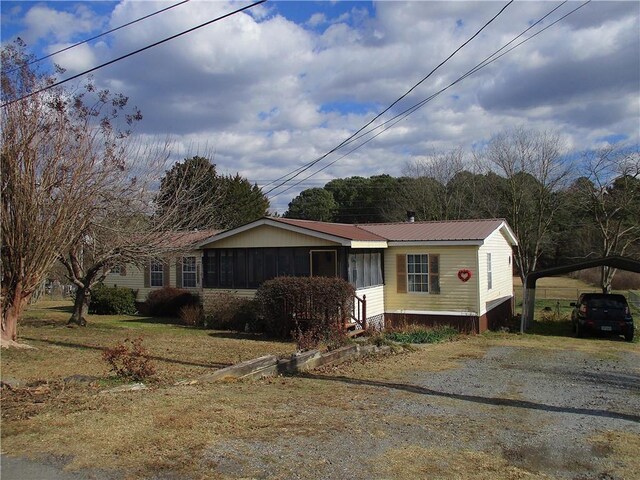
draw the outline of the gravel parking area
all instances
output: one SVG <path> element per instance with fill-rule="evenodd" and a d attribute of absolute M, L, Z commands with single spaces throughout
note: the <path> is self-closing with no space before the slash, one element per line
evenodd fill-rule
<path fill-rule="evenodd" d="M 625 342 L 594 340 L 595 349 L 574 339 L 567 339 L 572 348 L 558 348 L 559 340 L 551 348 L 544 339 L 527 340 L 471 338 L 449 344 L 424 347 L 415 352 L 313 372 L 301 378 L 268 380 L 244 387 L 250 394 L 237 405 L 243 416 L 258 408 L 260 392 L 280 392 L 280 400 L 268 404 L 269 411 L 255 418 L 255 426 L 234 436 L 211 430 L 207 444 L 191 458 L 194 476 L 176 473 L 170 469 L 143 478 L 164 479 L 202 478 L 307 479 L 508 479 L 553 478 L 577 480 L 619 480 L 640 478 L 640 354 L 636 346 L 617 347 Z M 2 465 L 2 479 L 37 480 L 38 464 L 15 457 Z M 60 480 L 129 478 L 127 472 L 113 470 L 61 472 L 62 464 L 57 466 Z M 216 392 L 215 387 L 203 387 L 193 393 Z M 52 475 L 48 464 L 40 471 Z M 189 429 L 179 433 L 188 437 Z"/>
<path fill-rule="evenodd" d="M 584 352 L 501 346 L 491 348 L 483 358 L 466 360 L 462 368 L 437 372 L 414 371 L 399 382 L 351 379 L 346 377 L 318 374 L 312 378 L 369 387 L 369 395 L 356 400 L 356 412 L 345 425 L 345 431 L 324 432 L 312 437 L 285 436 L 268 441 L 225 440 L 211 447 L 206 456 L 218 472 L 230 477 L 275 478 L 340 478 L 347 479 L 394 478 L 553 478 L 583 480 L 640 478 L 638 446 L 640 437 L 640 356 L 632 352 L 619 352 L 603 358 Z M 617 441 L 628 445 L 632 452 L 616 452 Z"/>

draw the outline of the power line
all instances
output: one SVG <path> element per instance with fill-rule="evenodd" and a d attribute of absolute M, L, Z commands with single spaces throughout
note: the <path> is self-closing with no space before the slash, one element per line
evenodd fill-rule
<path fill-rule="evenodd" d="M 91 41 L 141 21 L 186 3 L 191 0 L 184 0 L 180 2 L 131 21 L 127 23 L 104 32 L 61 49 L 42 57 L 33 60 L 24 64 L 27 66 L 41 61 Z M 17 67 L 5 72 L 7 73 L 11 73 L 21 67 Z"/>
<path fill-rule="evenodd" d="M 256 2 L 196 26 L 134 51 L 70 77 L 37 90 L 14 100 L 5 103 L 1 106 L 4 107 L 25 99 L 42 92 L 58 86 L 109 65 L 134 55 L 141 52 L 162 44 L 208 25 L 229 17 L 258 5 L 266 2 L 268 0 L 259 0 Z"/>
<path fill-rule="evenodd" d="M 310 162 L 303 167 L 295 170 L 296 173 L 269 190 L 264 194 L 267 195 L 273 191 L 297 177 L 302 173 L 310 168 L 340 148 L 380 117 L 408 95 L 425 81 L 443 65 L 449 61 L 452 57 L 477 36 L 512 4 L 514 0 L 510 0 L 505 6 L 501 8 L 499 12 L 487 22 L 472 36 L 457 48 L 428 74 L 415 84 L 406 92 L 398 98 L 372 119 L 358 130 L 338 145 L 320 157 Z M 279 180 L 283 178 L 282 176 Z"/>
<path fill-rule="evenodd" d="M 380 128 L 386 127 L 372 137 L 363 142 L 337 159 L 331 162 L 304 178 L 299 182 L 292 185 L 271 197 L 274 198 L 288 191 L 346 157 L 407 117 L 451 87 L 473 74 L 492 63 L 521 45 L 535 37 L 586 5 L 592 1 L 588 0 L 567 13 L 544 28 L 533 34 L 496 57 L 492 58 L 507 47 L 566 3 L 566 1 L 564 1 L 495 52 L 487 57 L 481 62 L 454 81 L 440 90 L 388 120 L 364 133 L 356 137 L 353 137 L 343 142 L 343 146 L 354 142 Z"/>

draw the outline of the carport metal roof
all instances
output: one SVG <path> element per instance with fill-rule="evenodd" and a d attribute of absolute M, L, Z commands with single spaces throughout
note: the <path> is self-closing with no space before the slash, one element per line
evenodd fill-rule
<path fill-rule="evenodd" d="M 523 307 L 523 314 L 521 320 L 521 332 L 528 328 L 533 320 L 535 301 L 535 291 L 536 281 L 540 278 L 569 273 L 575 271 L 601 266 L 609 266 L 618 269 L 640 273 L 640 261 L 628 257 L 618 256 L 611 256 L 601 258 L 583 261 L 564 266 L 556 267 L 535 271 L 530 273 L 525 277 Z"/>

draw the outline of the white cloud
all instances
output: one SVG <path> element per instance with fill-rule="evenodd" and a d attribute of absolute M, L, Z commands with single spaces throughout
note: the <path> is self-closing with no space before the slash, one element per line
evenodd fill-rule
<path fill-rule="evenodd" d="M 24 23 L 26 30 L 22 35 L 28 43 L 34 43 L 40 39 L 52 39 L 56 42 L 69 42 L 75 35 L 90 32 L 101 26 L 100 21 L 86 5 L 78 4 L 72 13 L 56 10 L 54 4 L 50 7 L 43 5 L 36 5 L 28 9 L 24 17 Z"/>
<path fill-rule="evenodd" d="M 193 148 L 215 151 L 215 161 L 222 172 L 239 173 L 260 182 L 277 178 L 330 150 L 429 72 L 505 5 L 491 2 L 379 2 L 370 10 L 359 4 L 330 13 L 313 13 L 299 25 L 278 14 L 278 3 L 268 4 L 259 11 L 236 15 L 94 73 L 98 83 L 125 94 L 143 110 L 142 132 L 146 135 L 172 135 L 182 156 L 194 154 Z M 319 174 L 276 199 L 275 208 L 283 213 L 290 198 L 306 186 L 316 185 L 335 176 L 386 174 L 399 175 L 405 162 L 436 150 L 460 147 L 470 149 L 501 130 L 517 125 L 557 132 L 575 149 L 590 148 L 607 135 L 626 135 L 632 143 L 638 140 L 640 56 L 637 33 L 640 28 L 639 11 L 632 2 L 594 2 L 444 93 L 393 128 Z M 103 62 L 236 9 L 237 3 L 194 1 L 123 30 L 101 43 L 59 60 L 73 72 L 90 63 Z M 497 20 L 395 108 L 392 115 L 424 99 L 481 61 L 556 5 L 542 2 L 514 2 Z M 35 36 L 66 34 L 51 19 L 76 31 L 86 27 L 69 23 L 84 18 L 81 13 L 49 12 L 41 25 L 32 22 L 35 15 L 56 8 L 53 2 L 46 10 L 32 12 L 28 30 Z M 163 2 L 122 1 L 107 20 L 115 27 L 166 6 Z M 578 5 L 569 2 L 559 10 L 554 19 Z M 339 157 L 333 154 L 308 173 Z M 305 27 L 329 25 L 320 33 Z"/>

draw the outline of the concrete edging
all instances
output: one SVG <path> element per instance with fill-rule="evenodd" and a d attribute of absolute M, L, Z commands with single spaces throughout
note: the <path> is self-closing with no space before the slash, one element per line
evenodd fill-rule
<path fill-rule="evenodd" d="M 323 353 L 315 350 L 294 354 L 290 358 L 279 359 L 273 355 L 268 355 L 238 363 L 201 376 L 193 380 L 187 380 L 176 383 L 176 385 L 189 385 L 199 383 L 209 383 L 232 379 L 256 379 L 273 376 L 280 374 L 291 374 L 308 371 L 327 365 L 336 365 L 351 359 L 379 353 L 386 353 L 392 349 L 388 346 L 378 347 L 374 345 L 350 345 Z"/>

